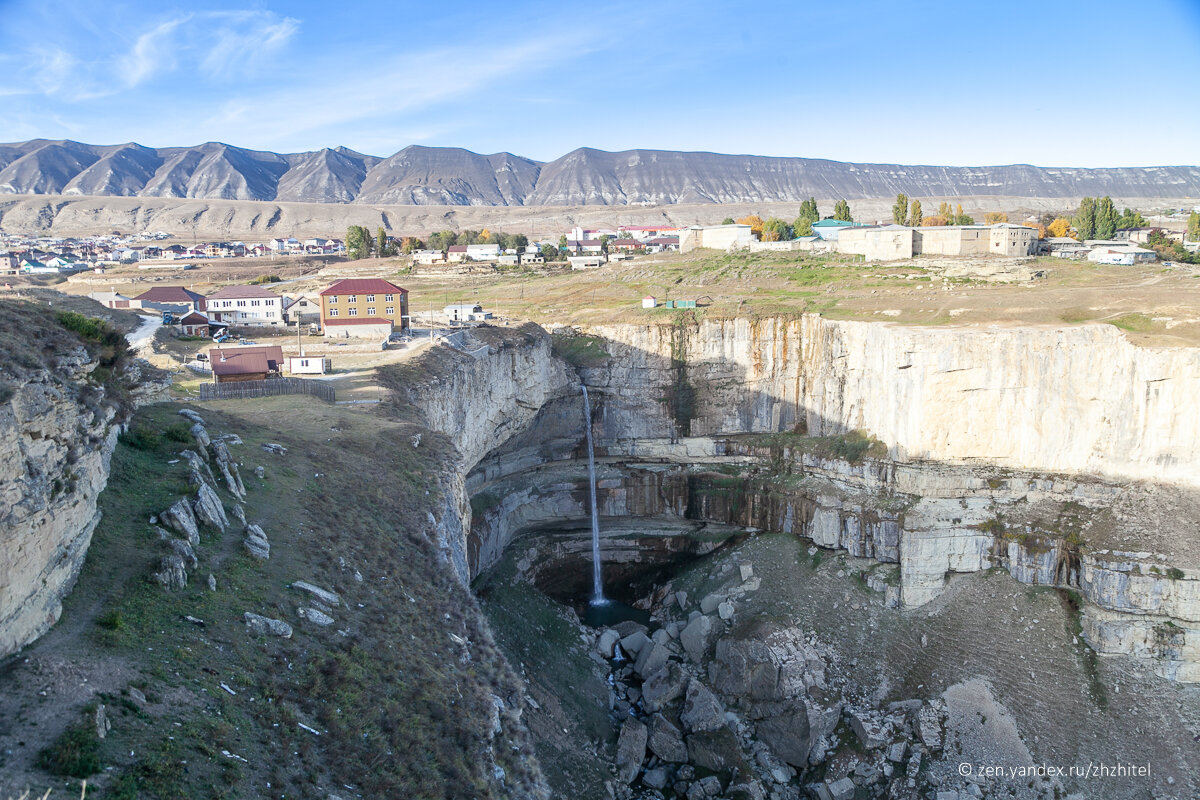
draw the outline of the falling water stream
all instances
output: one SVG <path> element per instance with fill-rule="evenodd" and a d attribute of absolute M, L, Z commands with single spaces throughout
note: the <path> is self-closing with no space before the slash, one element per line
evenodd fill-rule
<path fill-rule="evenodd" d="M 591 425 L 591 417 L 590 404 L 587 387 L 582 385 L 585 429 L 587 446 L 591 523 L 593 567 L 593 589 L 591 605 L 602 605 L 608 602 L 604 596 L 603 589 L 599 536 L 599 530 L 593 443 Z"/>

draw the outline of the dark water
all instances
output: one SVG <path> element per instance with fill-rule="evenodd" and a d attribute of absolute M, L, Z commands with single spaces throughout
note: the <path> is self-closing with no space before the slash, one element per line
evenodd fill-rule
<path fill-rule="evenodd" d="M 581 616 L 585 624 L 592 628 L 610 627 L 624 621 L 632 620 L 648 627 L 650 622 L 650 612 L 634 608 L 617 600 L 607 600 L 602 603 L 589 603 Z"/>

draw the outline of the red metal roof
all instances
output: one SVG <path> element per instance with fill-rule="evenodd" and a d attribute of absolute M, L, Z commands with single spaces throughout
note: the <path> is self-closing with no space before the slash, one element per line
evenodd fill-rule
<path fill-rule="evenodd" d="M 245 286 L 231 286 L 225 287 L 209 295 L 207 299 L 234 299 L 257 298 L 278 298 L 281 296 L 258 286 L 243 285 Z"/>
<path fill-rule="evenodd" d="M 348 317 L 346 318 L 326 318 L 323 324 L 336 326 L 340 325 L 369 324 L 394 324 L 393 320 L 380 317 Z"/>
<path fill-rule="evenodd" d="M 376 294 L 407 294 L 407 290 L 397 286 L 388 281 L 381 279 L 343 279 L 333 284 L 320 292 L 320 296 L 339 295 Z"/>
<path fill-rule="evenodd" d="M 211 366 L 216 375 L 232 375 L 261 373 L 279 370 L 283 360 L 282 350 L 281 346 L 259 346 L 255 347 L 221 348 L 210 348 L 209 357 Z"/>
<path fill-rule="evenodd" d="M 205 325 L 209 324 L 209 319 L 203 314 L 194 311 L 181 318 L 180 323 L 186 325 Z"/>

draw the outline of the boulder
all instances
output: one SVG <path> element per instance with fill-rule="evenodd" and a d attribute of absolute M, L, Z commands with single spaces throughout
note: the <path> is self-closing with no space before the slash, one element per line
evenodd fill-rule
<path fill-rule="evenodd" d="M 128 691 L 130 699 L 139 709 L 145 709 L 148 704 L 148 700 L 145 694 L 140 689 L 131 686 Z"/>
<path fill-rule="evenodd" d="M 750 579 L 754 575 L 753 566 L 751 563 L 739 564 L 739 572 L 741 580 L 744 582 Z"/>
<path fill-rule="evenodd" d="M 757 725 L 757 737 L 767 745 L 776 758 L 798 768 L 805 768 L 808 764 L 812 742 L 811 731 L 807 711 L 803 706 L 798 706 L 776 715 L 760 721 Z"/>
<path fill-rule="evenodd" d="M 645 632 L 638 630 L 622 638 L 620 643 L 623 650 L 632 658 L 636 658 L 642 650 L 650 641 Z"/>
<path fill-rule="evenodd" d="M 261 445 L 262 449 L 270 453 L 282 456 L 287 454 L 287 448 L 281 444 L 275 443 L 264 443 Z"/>
<path fill-rule="evenodd" d="M 828 786 L 830 794 L 833 800 L 852 800 L 855 794 L 856 787 L 852 780 L 848 777 L 844 777 L 835 781 Z"/>
<path fill-rule="evenodd" d="M 868 750 L 880 748 L 887 744 L 889 736 L 889 732 L 887 728 L 880 720 L 876 719 L 865 713 L 856 711 L 850 713 L 850 726 L 864 748 Z"/>
<path fill-rule="evenodd" d="M 194 451 L 190 450 L 184 450 L 179 453 L 180 457 L 187 462 L 191 471 L 201 482 L 206 481 L 211 483 L 215 482 L 211 469 L 201 456 Z"/>
<path fill-rule="evenodd" d="M 597 642 L 596 649 L 599 654 L 606 659 L 612 659 L 614 656 L 614 648 L 621 638 L 615 630 L 607 629 L 600 634 Z"/>
<path fill-rule="evenodd" d="M 181 534 L 194 546 L 201 544 L 195 516 L 192 507 L 186 499 L 180 498 L 165 511 L 157 515 L 160 523 Z"/>
<path fill-rule="evenodd" d="M 265 467 L 259 465 L 254 468 L 254 473 L 257 478 L 262 479 L 265 477 Z"/>
<path fill-rule="evenodd" d="M 228 524 L 228 520 L 221 502 L 216 493 L 208 483 L 201 483 L 193 504 L 194 514 L 199 521 L 213 528 L 224 531 Z"/>
<path fill-rule="evenodd" d="M 246 535 L 243 541 L 243 548 L 253 557 L 260 560 L 265 560 L 269 559 L 270 553 L 270 544 L 265 534 L 258 525 L 249 525 L 246 529 Z"/>
<path fill-rule="evenodd" d="M 711 617 L 701 615 L 692 619 L 680 634 L 680 641 L 691 659 L 698 662 L 703 658 L 708 646 L 713 627 Z"/>
<path fill-rule="evenodd" d="M 624 722 L 618 739 L 616 761 L 619 779 L 625 784 L 631 784 L 640 772 L 645 753 L 648 735 L 647 727 L 635 718 L 628 718 Z"/>
<path fill-rule="evenodd" d="M 762 784 L 756 780 L 750 780 L 729 786 L 726 792 L 726 796 L 733 800 L 765 800 L 767 794 Z"/>
<path fill-rule="evenodd" d="M 668 662 L 665 668 L 643 682 L 642 691 L 643 705 L 646 711 L 650 713 L 660 710 L 668 704 L 683 695 L 687 684 L 687 677 L 676 662 Z"/>
<path fill-rule="evenodd" d="M 300 617 L 320 626 L 327 626 L 333 623 L 334 619 L 330 616 L 317 609 L 301 607 L 297 610 Z"/>
<path fill-rule="evenodd" d="M 285 638 L 291 638 L 293 631 L 289 624 L 281 620 L 270 618 L 250 612 L 244 612 L 244 619 L 247 629 L 252 633 L 260 635 L 273 635 Z"/>
<path fill-rule="evenodd" d="M 907 742 L 902 741 L 892 744 L 888 749 L 886 755 L 887 760 L 898 764 L 904 762 L 907 751 Z"/>
<path fill-rule="evenodd" d="M 746 640 L 724 637 L 717 642 L 713 661 L 709 664 L 709 677 L 714 688 L 726 695 L 757 701 L 768 701 L 780 699 L 778 667 L 771 658 L 771 654 L 765 643 L 754 639 Z"/>
<path fill-rule="evenodd" d="M 204 419 L 196 412 L 190 409 L 182 409 L 178 411 L 178 415 L 182 416 L 194 423 L 204 425 Z"/>
<path fill-rule="evenodd" d="M 687 745 L 689 761 L 696 766 L 717 772 L 724 771 L 736 768 L 741 773 L 749 773 L 749 768 L 741 752 L 736 736 L 726 726 L 714 730 L 690 734 L 687 738 Z"/>
<path fill-rule="evenodd" d="M 247 522 L 243 506 L 239 503 L 233 505 L 233 517 L 244 529 L 247 525 Z"/>
<path fill-rule="evenodd" d="M 657 713 L 651 717 L 649 725 L 648 748 L 662 761 L 679 763 L 686 762 L 688 754 L 682 731 L 661 714 Z"/>
<path fill-rule="evenodd" d="M 217 583 L 216 579 L 214 575 L 210 573 L 207 578 L 207 584 L 210 591 L 215 592 L 217 589 Z"/>
<path fill-rule="evenodd" d="M 93 719 L 97 738 L 102 739 L 106 738 L 107 734 L 111 729 L 111 724 L 108 717 L 105 704 L 99 704 L 96 709 Z"/>
<path fill-rule="evenodd" d="M 340 596 L 334 592 L 319 587 L 304 581 L 295 581 L 291 584 L 291 588 L 300 590 L 308 593 L 327 605 L 333 607 L 338 607 L 341 603 Z"/>
<path fill-rule="evenodd" d="M 710 593 L 702 598 L 700 604 L 700 612 L 706 615 L 710 614 L 717 610 L 718 606 L 727 599 L 724 594 Z"/>
<path fill-rule="evenodd" d="M 153 579 L 168 590 L 179 590 L 187 587 L 187 574 L 183 558 L 174 552 L 161 558 L 160 565 L 160 571 L 153 574 Z"/>
<path fill-rule="evenodd" d="M 927 749 L 936 751 L 942 749 L 942 731 L 940 718 L 937 709 L 932 706 L 925 706 L 920 711 L 917 718 L 917 728 L 920 739 Z"/>
<path fill-rule="evenodd" d="M 718 614 L 721 620 L 730 620 L 734 615 L 734 606 L 730 601 L 726 601 L 719 604 L 718 609 Z"/>
<path fill-rule="evenodd" d="M 659 766 L 658 768 L 646 771 L 642 777 L 642 783 L 649 787 L 660 790 L 666 787 L 669 780 L 669 773 L 667 769 Z"/>
<path fill-rule="evenodd" d="M 180 556 L 186 569 L 194 569 L 198 567 L 198 560 L 192 546 L 187 540 L 181 539 L 169 539 L 168 545 L 174 553 Z"/>
<path fill-rule="evenodd" d="M 644 679 L 656 673 L 665 667 L 670 655 L 670 650 L 662 644 L 656 642 L 652 642 L 643 646 L 635 663 L 635 672 Z"/>
<path fill-rule="evenodd" d="M 198 422 L 193 425 L 190 430 L 193 437 L 201 453 L 206 453 L 211 441 L 206 429 L 203 423 Z"/>
<path fill-rule="evenodd" d="M 680 718 L 682 723 L 691 731 L 710 731 L 725 726 L 724 710 L 718 699 L 710 690 L 697 680 L 693 679 L 688 684 L 686 696 Z"/>

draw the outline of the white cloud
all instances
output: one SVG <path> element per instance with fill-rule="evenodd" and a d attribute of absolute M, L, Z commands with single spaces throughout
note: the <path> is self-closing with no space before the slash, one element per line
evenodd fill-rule
<path fill-rule="evenodd" d="M 192 18 L 190 14 L 163 22 L 138 37 L 131 51 L 118 62 L 118 68 L 123 74 L 124 86 L 133 87 L 156 75 L 165 68 L 169 69 L 174 66 L 176 50 L 171 40 L 172 35 L 177 28 Z"/>
<path fill-rule="evenodd" d="M 173 74 L 189 71 L 202 73 L 210 79 L 227 82 L 246 78 L 286 47 L 300 28 L 300 21 L 268 11 L 214 11 L 182 14 L 157 22 L 139 34 L 128 49 L 105 52 L 98 50 L 107 40 L 115 45 L 121 41 L 118 36 L 94 38 L 86 47 L 76 48 L 76 52 L 97 54 L 86 60 L 61 47 L 47 47 L 41 43 L 27 47 L 24 75 L 41 94 L 73 102 L 111 96 Z"/>

